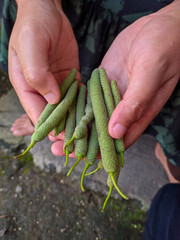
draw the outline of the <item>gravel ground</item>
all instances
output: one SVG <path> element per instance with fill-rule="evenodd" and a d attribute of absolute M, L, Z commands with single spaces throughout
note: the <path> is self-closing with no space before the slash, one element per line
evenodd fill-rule
<path fill-rule="evenodd" d="M 47 240 L 52 239 L 71 240 L 115 240 L 119 239 L 128 240 L 135 240 L 142 239 L 143 229 L 146 218 L 146 212 L 142 211 L 140 202 L 132 199 L 128 201 L 120 199 L 116 199 L 111 198 L 103 214 L 101 208 L 106 197 L 100 193 L 96 193 L 88 189 L 82 194 L 79 182 L 73 180 L 69 177 L 53 172 L 46 173 L 33 166 L 32 155 L 28 154 L 25 158 L 20 161 L 14 160 L 9 153 L 4 154 L 1 149 L 0 156 L 0 238 L 4 240 L 26 240 L 36 240 L 40 239 Z"/>

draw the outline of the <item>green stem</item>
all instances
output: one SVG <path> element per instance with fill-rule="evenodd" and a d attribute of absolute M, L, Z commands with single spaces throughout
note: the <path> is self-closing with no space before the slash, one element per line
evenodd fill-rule
<path fill-rule="evenodd" d="M 81 187 L 82 191 L 85 191 L 83 184 L 84 179 L 85 175 L 85 174 L 87 170 L 90 166 L 90 164 L 86 164 L 83 172 L 81 178 Z"/>
<path fill-rule="evenodd" d="M 85 176 L 88 176 L 93 174 L 99 171 L 101 168 L 97 167 L 95 170 L 89 173 L 85 174 Z"/>
<path fill-rule="evenodd" d="M 118 192 L 124 199 L 128 200 L 129 198 L 124 194 L 123 194 L 117 185 L 117 184 L 114 177 L 114 173 L 113 172 L 109 172 L 109 174 L 114 185 L 114 186 Z"/>
<path fill-rule="evenodd" d="M 109 192 L 107 196 L 103 205 L 103 207 L 101 211 L 102 212 L 104 212 L 104 210 L 109 199 L 111 195 L 113 188 L 113 186 L 110 186 L 109 188 Z"/>
<path fill-rule="evenodd" d="M 67 146 L 76 139 L 73 135 L 72 137 L 66 144 L 64 148 L 65 150 Z"/>
<path fill-rule="evenodd" d="M 69 165 L 68 164 L 68 160 L 70 152 L 68 151 L 66 151 L 66 159 L 65 166 Z"/>
<path fill-rule="evenodd" d="M 121 164 L 123 168 L 124 165 L 124 151 L 122 151 L 121 153 L 120 151 L 121 159 Z"/>
<path fill-rule="evenodd" d="M 26 154 L 32 147 L 33 149 L 33 145 L 34 146 L 36 142 L 35 141 L 31 141 L 31 142 L 27 149 L 21 154 L 17 156 L 14 156 L 15 159 L 19 158 Z"/>
<path fill-rule="evenodd" d="M 77 157 L 77 161 L 76 162 L 71 168 L 67 174 L 67 176 L 70 176 L 75 167 L 76 167 L 81 160 L 83 156 L 84 155 L 80 155 Z"/>

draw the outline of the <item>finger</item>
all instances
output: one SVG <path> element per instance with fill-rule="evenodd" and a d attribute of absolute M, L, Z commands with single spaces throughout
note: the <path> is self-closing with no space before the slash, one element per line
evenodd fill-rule
<path fill-rule="evenodd" d="M 15 51 L 18 57 L 22 70 L 24 76 L 27 82 L 31 87 L 39 92 L 48 102 L 52 104 L 57 103 L 60 97 L 60 93 L 58 85 L 56 80 L 50 70 L 48 59 L 49 51 L 50 51 L 49 46 L 47 39 L 43 39 L 45 35 L 43 33 L 42 37 L 31 31 L 27 29 L 22 33 L 23 41 L 17 47 Z"/>
<path fill-rule="evenodd" d="M 178 77 L 174 77 L 173 79 L 169 81 L 160 88 L 153 98 L 146 112 L 142 118 L 138 121 L 132 124 L 132 125 L 128 130 L 124 137 L 124 141 L 125 147 L 126 149 L 132 145 L 140 136 L 143 133 L 150 123 L 158 114 L 166 103 L 173 91 L 179 78 Z M 162 97 L 165 96 L 167 97 Z"/>
<path fill-rule="evenodd" d="M 51 147 L 51 149 L 52 153 L 56 156 L 65 156 L 64 152 L 63 151 L 63 143 L 64 145 L 63 141 L 59 141 L 61 140 L 54 142 Z"/>
<path fill-rule="evenodd" d="M 62 141 L 56 141 L 56 142 L 52 144 L 51 149 L 52 153 L 56 156 L 65 156 L 64 151 L 63 153 L 63 148 L 64 142 Z M 74 151 L 72 152 L 74 153 L 69 154 L 69 157 L 76 158 Z"/>
<path fill-rule="evenodd" d="M 8 64 L 9 76 L 12 84 L 18 96 L 25 111 L 28 115 L 34 124 L 36 123 L 47 102 L 46 101 L 40 94 L 27 84 L 27 83 L 22 72 L 19 61 L 15 52 L 11 47 L 9 50 L 8 60 Z"/>
<path fill-rule="evenodd" d="M 58 136 L 55 136 L 55 133 L 53 129 L 49 134 L 49 138 L 51 141 L 64 140 L 65 130 L 63 130 L 60 134 L 59 132 Z"/>
<path fill-rule="evenodd" d="M 162 79 L 162 73 L 157 68 L 154 63 L 146 67 L 147 63 L 143 64 L 141 61 L 140 63 L 134 66 L 132 73 L 130 77 L 129 85 L 121 101 L 117 106 L 114 111 L 111 117 L 109 124 L 109 131 L 110 135 L 114 138 L 119 138 L 123 136 L 131 126 L 135 122 L 141 119 L 145 114 L 147 110 L 149 105 L 158 89 L 159 89 L 161 84 L 160 79 Z"/>
<path fill-rule="evenodd" d="M 65 132 L 65 130 L 64 130 L 60 133 L 59 133 L 57 137 L 58 137 L 58 139 L 64 140 Z"/>
<path fill-rule="evenodd" d="M 53 142 L 58 141 L 60 140 L 56 137 L 49 135 L 48 136 L 49 140 Z"/>

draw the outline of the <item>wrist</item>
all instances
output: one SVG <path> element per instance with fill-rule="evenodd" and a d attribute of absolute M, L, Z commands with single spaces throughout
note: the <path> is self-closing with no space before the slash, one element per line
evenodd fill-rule
<path fill-rule="evenodd" d="M 171 19 L 176 19 L 179 23 L 180 19 L 180 13 L 179 15 L 180 9 L 180 0 L 174 0 L 172 3 L 163 8 L 156 12 L 155 13 L 154 15 L 163 16 L 167 18 L 168 17 L 173 18 Z"/>
<path fill-rule="evenodd" d="M 34 1 L 32 0 L 15 0 L 16 3 L 18 7 L 20 7 L 28 3 Z M 36 0 L 36 2 L 45 2 L 45 1 L 53 3 L 55 5 L 60 5 L 61 7 L 61 0 L 37 0 L 39 1 Z"/>
<path fill-rule="evenodd" d="M 48 5 L 47 9 L 50 8 L 48 9 L 52 9 L 54 8 L 58 10 L 60 14 L 63 14 L 63 8 L 62 10 L 61 0 L 15 0 L 18 8 L 17 16 L 24 14 L 25 10 L 28 9 L 42 9 L 42 7 L 46 5 L 47 7 Z"/>
<path fill-rule="evenodd" d="M 175 0 L 170 4 L 175 7 L 175 6 L 179 8 L 180 6 L 180 0 Z"/>
<path fill-rule="evenodd" d="M 33 0 L 15 0 L 16 3 L 19 4 L 30 2 Z M 49 0 L 47 1 L 55 2 L 55 0 Z"/>

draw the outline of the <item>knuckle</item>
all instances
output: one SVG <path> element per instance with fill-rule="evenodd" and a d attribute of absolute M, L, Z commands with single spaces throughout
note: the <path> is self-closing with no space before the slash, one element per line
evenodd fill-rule
<path fill-rule="evenodd" d="M 35 36 L 38 32 L 38 27 L 32 24 L 33 23 L 25 22 L 21 28 L 21 30 L 18 35 L 20 39 L 27 39 L 27 37 L 31 37 L 31 38 Z"/>
<path fill-rule="evenodd" d="M 137 121 L 143 117 L 147 110 L 147 103 L 145 102 L 143 102 L 139 100 L 135 100 L 131 106 L 129 106 L 130 114 L 132 121 Z"/>
<path fill-rule="evenodd" d="M 25 77 L 27 82 L 29 85 L 35 87 L 33 86 L 39 87 L 43 85 L 44 83 L 43 84 L 43 80 L 45 76 L 45 74 L 44 73 L 38 70 L 38 72 L 36 69 L 32 69 L 28 68 L 29 69 L 25 69 L 24 72 Z"/>

